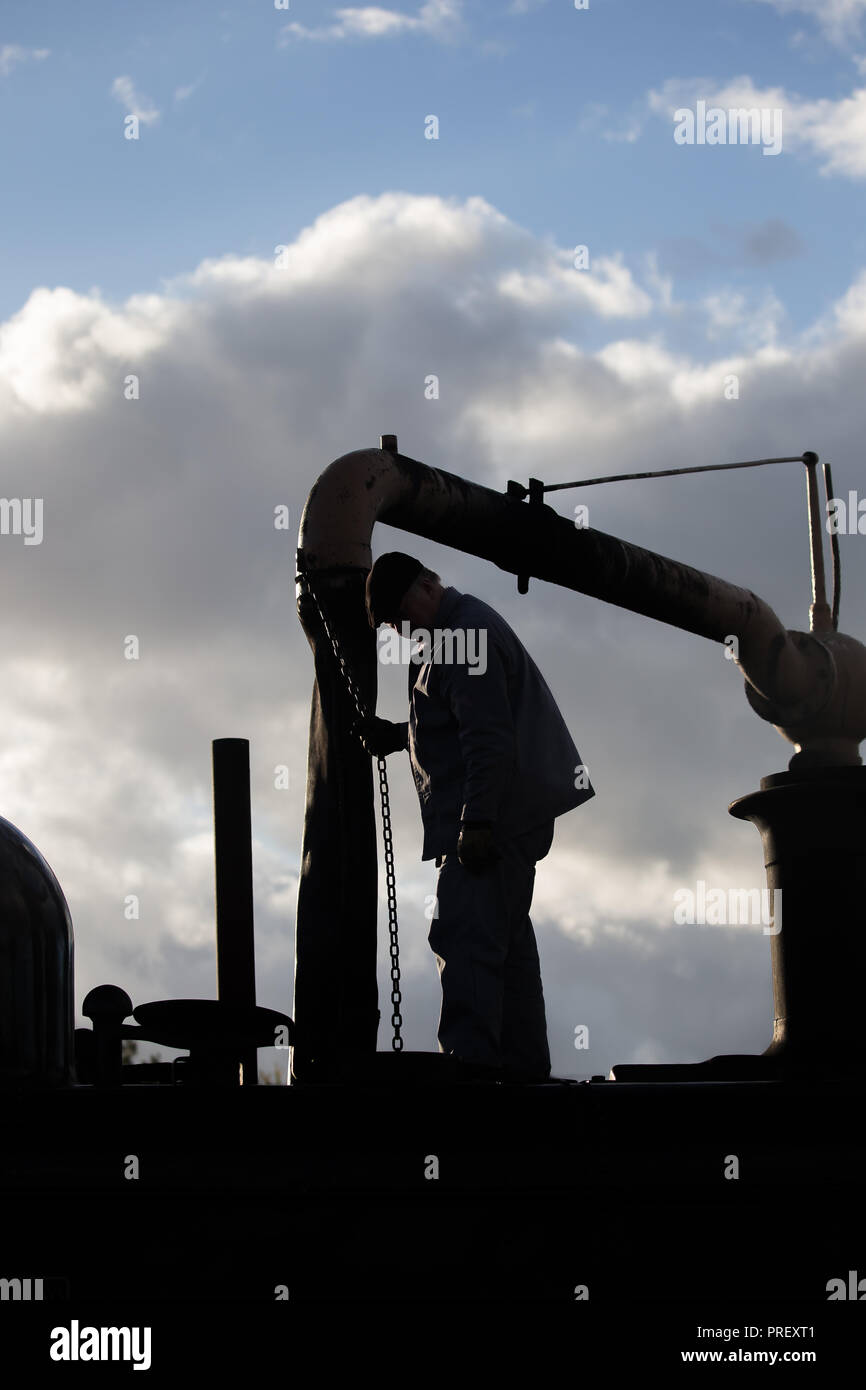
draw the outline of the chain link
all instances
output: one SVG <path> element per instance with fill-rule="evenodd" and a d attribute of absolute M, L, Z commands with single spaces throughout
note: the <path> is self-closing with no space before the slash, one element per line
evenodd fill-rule
<path fill-rule="evenodd" d="M 391 1050 L 402 1051 L 404 1041 L 400 1035 L 402 1025 L 395 860 L 394 856 L 388 781 L 385 756 L 379 755 L 377 759 L 381 805 L 389 931 L 390 944 L 389 948 L 392 1010 L 391 1023 L 394 1030 Z M 298 576 L 315 604 L 321 623 L 360 719 L 365 720 L 371 717 L 350 672 L 338 642 L 327 621 L 319 598 L 308 574 Z"/>

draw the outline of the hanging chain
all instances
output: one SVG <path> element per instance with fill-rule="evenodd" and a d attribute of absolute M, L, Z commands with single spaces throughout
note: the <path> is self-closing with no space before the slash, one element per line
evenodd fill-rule
<path fill-rule="evenodd" d="M 400 1032 L 402 1025 L 396 885 L 396 879 L 388 782 L 385 756 L 379 755 L 377 759 L 381 805 L 389 931 L 389 944 L 392 1013 L 391 1022 L 394 1032 L 391 1050 L 400 1051 L 404 1048 Z M 321 603 L 309 576 L 305 574 L 300 577 L 315 604 L 322 625 L 360 719 L 365 720 L 371 716 L 355 683 L 337 640 L 326 619 Z"/>

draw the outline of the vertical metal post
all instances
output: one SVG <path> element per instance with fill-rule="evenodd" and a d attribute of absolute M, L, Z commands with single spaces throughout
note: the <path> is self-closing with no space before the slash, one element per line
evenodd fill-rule
<path fill-rule="evenodd" d="M 256 1001 L 251 826 L 249 740 L 226 738 L 212 741 L 213 769 L 216 883 L 217 990 L 219 1000 L 236 1007 L 255 1008 Z M 250 1046 L 238 1060 L 243 1065 L 243 1085 L 257 1085 L 257 1050 Z"/>
<path fill-rule="evenodd" d="M 831 610 L 826 600 L 822 528 L 826 515 L 822 513 L 817 474 L 818 455 L 808 450 L 803 456 L 807 471 L 807 499 L 810 535 L 810 547 L 813 601 L 810 607 L 810 631 L 818 633 L 834 630 Z"/>

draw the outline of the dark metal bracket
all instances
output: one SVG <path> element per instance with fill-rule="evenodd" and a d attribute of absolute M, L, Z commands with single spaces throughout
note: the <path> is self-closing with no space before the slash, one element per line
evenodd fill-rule
<path fill-rule="evenodd" d="M 516 481 L 508 481 L 506 495 L 511 498 L 521 502 L 528 494 L 528 505 L 535 508 L 540 507 L 544 504 L 544 497 L 545 485 L 540 479 L 530 478 L 528 488 Z M 528 573 L 518 572 L 518 591 L 522 596 L 528 592 L 530 575 Z"/>

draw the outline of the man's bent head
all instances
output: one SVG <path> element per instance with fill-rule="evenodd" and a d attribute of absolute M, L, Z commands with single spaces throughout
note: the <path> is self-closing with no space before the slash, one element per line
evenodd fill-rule
<path fill-rule="evenodd" d="M 377 559 L 369 573 L 366 583 L 366 603 L 369 621 L 374 629 L 384 622 L 396 628 L 403 622 L 408 622 L 414 626 L 430 626 L 435 618 L 444 590 L 438 575 L 423 566 L 419 560 L 402 552 L 388 552 Z"/>

